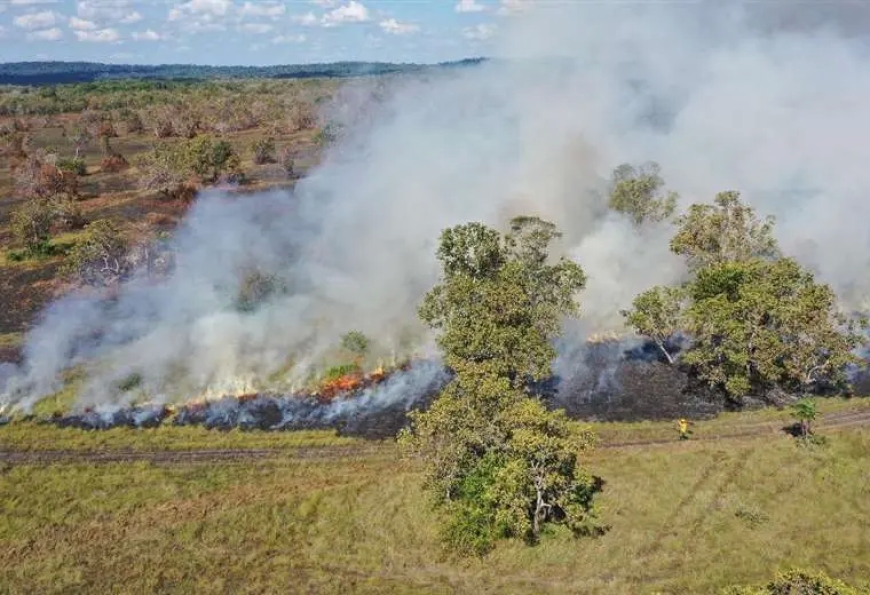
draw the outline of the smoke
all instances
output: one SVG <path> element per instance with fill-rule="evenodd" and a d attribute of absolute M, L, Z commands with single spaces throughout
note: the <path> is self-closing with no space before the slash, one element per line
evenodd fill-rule
<path fill-rule="evenodd" d="M 342 333 L 355 328 L 370 336 L 383 354 L 428 347 L 427 338 L 415 317 L 420 297 L 437 280 L 436 243 L 442 228 L 472 220 L 501 225 L 514 214 L 533 214 L 555 221 L 565 234 L 559 249 L 585 267 L 590 282 L 581 296 L 583 319 L 571 328 L 560 360 L 565 370 L 582 373 L 571 361 L 580 337 L 590 332 L 624 331 L 618 311 L 648 285 L 677 281 L 685 271 L 666 246 L 672 231 L 666 224 L 639 232 L 606 209 L 606 181 L 616 164 L 652 160 L 659 162 L 669 187 L 681 193 L 682 204 L 711 200 L 717 191 L 735 189 L 762 214 L 776 215 L 779 243 L 858 307 L 867 292 L 870 236 L 867 227 L 870 147 L 864 142 L 870 125 L 870 74 L 863 23 L 870 23 L 863 4 L 554 2 L 536 4 L 507 20 L 497 60 L 471 68 L 394 81 L 374 104 L 356 87 L 346 92 L 344 108 L 331 111 L 346 126 L 338 144 L 295 190 L 233 199 L 214 192 L 204 193 L 173 240 L 178 269 L 165 284 L 135 279 L 111 302 L 73 295 L 50 306 L 28 340 L 22 369 L 0 374 L 0 400 L 26 408 L 56 388 L 64 370 L 77 365 L 86 369 L 81 403 L 119 403 L 144 395 L 160 403 L 192 395 L 240 392 L 274 384 L 294 387 L 328 357 Z M 253 309 L 241 310 L 234 303 L 251 268 L 275 277 L 282 288 Z M 365 106 L 365 118 L 356 125 L 349 104 Z M 133 375 L 140 380 L 132 392 L 118 388 Z"/>

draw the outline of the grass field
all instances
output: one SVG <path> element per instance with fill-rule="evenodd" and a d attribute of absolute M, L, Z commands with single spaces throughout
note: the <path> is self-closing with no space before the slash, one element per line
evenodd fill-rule
<path fill-rule="evenodd" d="M 695 440 L 655 445 L 599 448 L 586 464 L 606 481 L 601 499 L 602 519 L 611 529 L 602 537 L 576 540 L 558 530 L 536 548 L 506 542 L 485 560 L 455 560 L 440 550 L 435 520 L 420 489 L 420 471 L 414 464 L 400 460 L 391 442 L 365 443 L 326 432 L 271 434 L 168 428 L 150 431 L 82 432 L 14 423 L 0 429 L 0 446 L 22 448 L 35 439 L 45 448 L 116 449 L 130 448 L 279 447 L 269 458 L 236 462 L 11 465 L 0 468 L 0 593 L 346 593 L 714 593 L 728 584 L 765 582 L 776 569 L 792 565 L 816 568 L 861 586 L 870 576 L 870 429 L 819 425 L 828 442 L 824 447 L 802 447 L 782 432 L 715 441 L 716 428 L 785 420 L 787 412 L 759 412 L 698 423 Z M 652 424 L 596 425 L 605 442 L 653 434 L 674 437 L 671 424 Z M 866 411 L 863 400 L 826 404 L 829 413 Z M 325 446 L 334 456 L 311 458 L 296 456 L 302 446 Z"/>

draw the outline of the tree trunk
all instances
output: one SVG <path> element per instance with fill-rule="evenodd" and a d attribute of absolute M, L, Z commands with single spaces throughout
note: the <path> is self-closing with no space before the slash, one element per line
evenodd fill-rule
<path fill-rule="evenodd" d="M 660 350 L 665 356 L 669 364 L 674 365 L 674 359 L 664 346 L 664 342 L 660 340 L 657 340 L 656 343 Z"/>

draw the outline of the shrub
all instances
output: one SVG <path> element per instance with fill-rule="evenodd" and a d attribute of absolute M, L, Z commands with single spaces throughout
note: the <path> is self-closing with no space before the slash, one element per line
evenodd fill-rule
<path fill-rule="evenodd" d="M 114 284 L 124 278 L 132 269 L 128 256 L 128 243 L 115 225 L 110 221 L 103 219 L 91 223 L 83 236 L 74 246 L 65 265 L 65 272 L 85 284 L 97 286 Z"/>
<path fill-rule="evenodd" d="M 730 587 L 722 591 L 722 595 L 862 595 L 858 590 L 839 580 L 830 577 L 822 572 L 811 571 L 800 569 L 793 569 L 776 575 L 773 581 L 762 587 Z"/>
<path fill-rule="evenodd" d="M 295 161 L 291 147 L 283 147 L 278 154 L 278 161 L 288 178 L 292 178 L 295 174 Z"/>
<path fill-rule="evenodd" d="M 277 162 L 276 161 L 275 150 L 275 142 L 273 138 L 266 138 L 255 141 L 252 148 L 254 153 L 253 160 L 254 163 L 259 165 Z"/>
<path fill-rule="evenodd" d="M 52 223 L 61 229 L 68 230 L 78 229 L 84 225 L 84 220 L 81 209 L 78 203 L 72 196 L 65 194 L 58 194 L 51 198 L 48 202 L 52 212 Z"/>
<path fill-rule="evenodd" d="M 87 173 L 85 161 L 80 158 L 62 158 L 57 161 L 56 166 L 62 171 L 71 173 L 79 176 L 83 176 Z"/>
<path fill-rule="evenodd" d="M 51 229 L 55 215 L 53 208 L 47 201 L 30 199 L 26 201 L 22 206 L 13 211 L 11 215 L 10 228 L 14 238 L 21 245 L 31 254 L 41 254 L 47 251 L 51 237 Z"/>

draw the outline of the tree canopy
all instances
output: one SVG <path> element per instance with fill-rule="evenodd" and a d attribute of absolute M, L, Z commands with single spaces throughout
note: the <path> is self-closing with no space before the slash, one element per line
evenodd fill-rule
<path fill-rule="evenodd" d="M 671 240 L 670 247 L 674 253 L 685 257 L 690 270 L 695 270 L 710 265 L 746 260 L 752 258 L 775 258 L 781 255 L 773 233 L 774 217 L 758 218 L 754 209 L 741 201 L 739 192 L 729 191 L 717 194 L 712 204 L 694 204 L 690 206 L 688 212 L 677 219 L 678 231 Z"/>
<path fill-rule="evenodd" d="M 650 162 L 637 167 L 627 164 L 622 164 L 615 169 L 612 175 L 609 203 L 610 208 L 629 217 L 636 227 L 648 222 L 662 221 L 672 216 L 675 210 L 678 196 L 675 192 L 664 191 L 664 181 L 660 175 L 660 166 L 656 163 Z"/>
<path fill-rule="evenodd" d="M 551 412 L 529 392 L 529 382 L 549 378 L 555 353 L 551 340 L 558 334 L 562 318 L 580 313 L 574 295 L 585 286 L 585 276 L 579 265 L 563 259 L 549 265 L 548 245 L 560 235 L 554 224 L 532 216 L 512 219 L 510 232 L 504 235 L 479 223 L 467 223 L 443 231 L 438 252 L 443 278 L 426 296 L 420 308 L 421 319 L 440 333 L 437 340 L 447 365 L 456 375 L 428 411 L 411 413 L 412 426 L 399 437 L 404 446 L 421 456 L 428 466 L 427 483 L 438 504 L 446 509 L 445 539 L 460 551 L 484 553 L 497 538 L 513 536 L 536 541 L 545 522 L 562 522 L 578 533 L 590 530 L 593 517 L 592 498 L 597 483 L 578 463 L 578 455 L 592 446 L 594 436 L 567 420 L 563 411 Z"/>
<path fill-rule="evenodd" d="M 635 298 L 631 309 L 623 312 L 627 323 L 639 333 L 653 339 L 672 364 L 676 360 L 666 347 L 668 339 L 681 332 L 691 337 L 691 344 L 681 360 L 698 376 L 737 400 L 749 394 L 764 394 L 776 387 L 796 394 L 821 389 L 846 390 L 848 365 L 858 361 L 852 351 L 863 341 L 857 330 L 858 320 L 850 320 L 839 311 L 835 292 L 827 285 L 816 282 L 814 275 L 792 259 L 783 257 L 773 235 L 773 218 L 760 219 L 735 191 L 717 194 L 714 204 L 693 204 L 686 215 L 677 218 L 678 229 L 670 244 L 672 252 L 684 256 L 692 276 L 678 287 L 654 287 Z"/>

